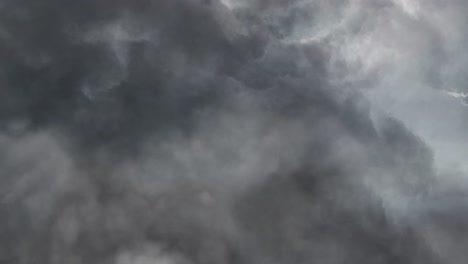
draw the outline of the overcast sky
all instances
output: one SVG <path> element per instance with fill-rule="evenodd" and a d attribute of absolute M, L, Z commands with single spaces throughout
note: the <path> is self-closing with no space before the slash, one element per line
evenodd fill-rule
<path fill-rule="evenodd" d="M 205 0 L 5 0 L 0 3 L 0 263 L 77 264 L 199 264 L 362 263 L 461 264 L 466 262 L 468 191 L 467 138 L 467 52 L 468 1 L 459 0 Z"/>

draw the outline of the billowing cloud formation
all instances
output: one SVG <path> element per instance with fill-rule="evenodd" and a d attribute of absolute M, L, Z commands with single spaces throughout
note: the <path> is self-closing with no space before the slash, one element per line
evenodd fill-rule
<path fill-rule="evenodd" d="M 427 22 L 426 17 L 462 10 L 447 8 L 441 13 L 433 13 L 413 1 L 250 1 L 170 0 L 116 1 L 23 0 L 3 2 L 0 7 L 0 52 L 1 56 L 0 97 L 0 180 L 0 260 L 6 263 L 109 263 L 121 264 L 171 263 L 463 263 L 462 235 L 453 231 L 461 226 L 459 198 L 447 198 L 433 165 L 433 155 L 429 147 L 400 121 L 376 106 L 373 97 L 365 97 L 368 89 L 380 91 L 402 79 L 402 73 L 413 66 L 418 73 L 410 78 L 438 83 L 443 79 L 429 61 L 449 58 L 445 54 L 435 52 L 447 48 L 437 41 L 440 36 Z M 396 40 L 396 35 L 407 30 L 421 33 L 406 40 Z M 400 70 L 396 55 L 415 61 Z M 453 39 L 446 43 L 456 45 L 461 40 Z"/>

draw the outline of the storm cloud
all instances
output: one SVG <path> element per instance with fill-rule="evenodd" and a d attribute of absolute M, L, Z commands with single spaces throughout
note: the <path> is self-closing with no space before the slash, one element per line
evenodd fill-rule
<path fill-rule="evenodd" d="M 455 99 L 449 101 L 445 92 L 464 92 L 464 11 L 468 8 L 463 1 L 434 2 L 406 1 L 238 0 L 144 0 L 138 1 L 4 0 L 0 5 L 0 263 L 109 263 L 113 264 L 266 263 L 462 263 L 468 257 L 463 249 L 465 225 L 464 170 L 448 170 L 444 157 L 450 154 L 437 143 L 464 139 L 456 120 L 435 138 L 437 116 L 430 116 L 425 108 L 411 103 L 421 97 L 439 107 L 429 111 L 448 109 L 461 116 L 466 107 Z"/>

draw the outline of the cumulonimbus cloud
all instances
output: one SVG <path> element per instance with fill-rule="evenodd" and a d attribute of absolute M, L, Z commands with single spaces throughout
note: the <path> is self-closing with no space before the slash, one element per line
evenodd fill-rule
<path fill-rule="evenodd" d="M 439 3 L 431 2 L 426 5 L 416 1 L 300 1 L 120 0 L 116 1 L 26 0 L 3 2 L 0 7 L 0 119 L 1 123 L 0 146 L 0 261 L 7 263 L 269 263 L 461 263 L 465 251 L 453 246 L 462 243 L 463 237 L 452 232 L 455 207 L 441 214 L 437 193 L 442 188 L 430 146 L 388 111 L 380 109 L 368 91 L 383 91 L 402 80 L 444 90 L 461 76 L 451 67 L 463 63 L 463 56 L 453 57 L 463 40 L 455 31 L 463 29 L 462 1 L 451 1 L 438 13 Z M 452 33 L 441 29 L 453 21 Z"/>

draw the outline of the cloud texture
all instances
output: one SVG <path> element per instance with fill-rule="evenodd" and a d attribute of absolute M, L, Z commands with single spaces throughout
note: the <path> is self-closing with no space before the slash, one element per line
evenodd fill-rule
<path fill-rule="evenodd" d="M 112 264 L 309 263 L 463 263 L 467 256 L 462 247 L 465 215 L 463 170 L 441 171 L 448 150 L 440 147 L 441 140 L 463 140 L 457 119 L 444 131 L 432 135 L 426 131 L 438 131 L 424 107 L 412 103 L 421 99 L 462 116 L 465 106 L 444 96 L 443 91 L 466 91 L 463 68 L 466 62 L 464 28 L 467 5 L 462 1 L 416 1 L 318 0 L 271 1 L 158 0 L 133 1 L 5 0 L 0 5 L 0 263 L 108 263 Z"/>

